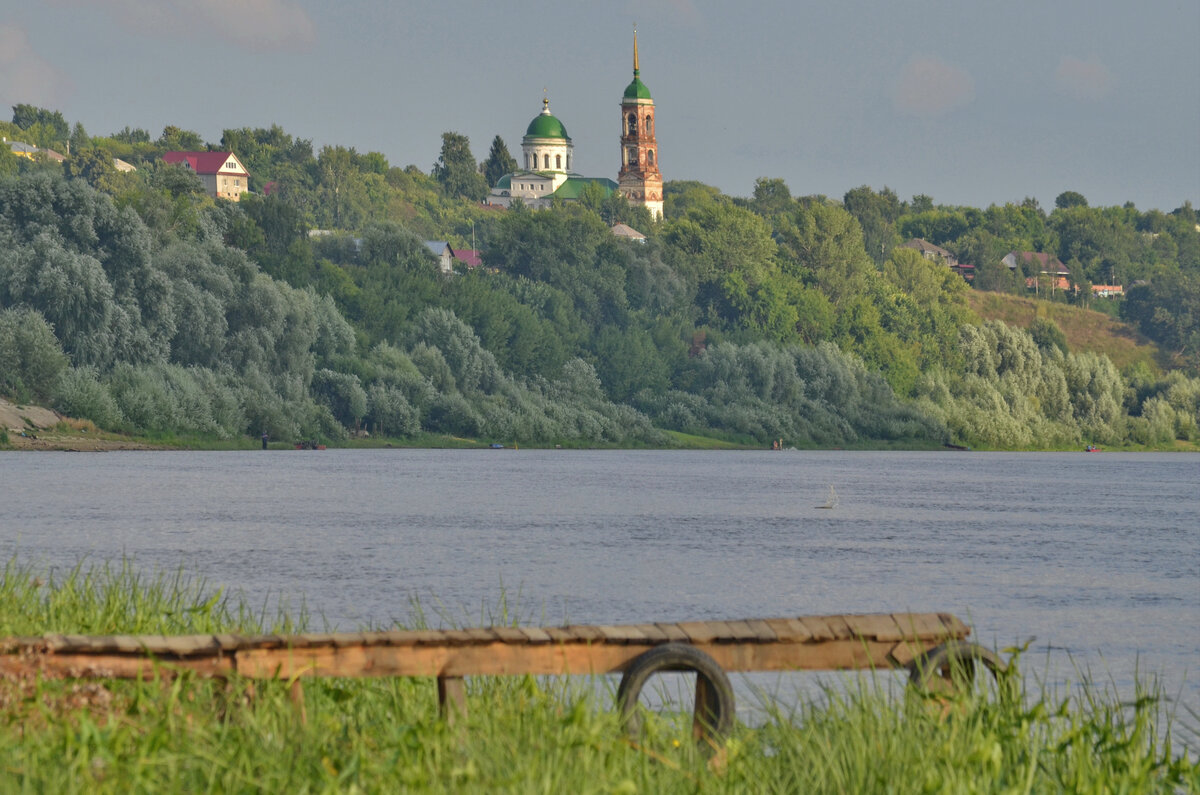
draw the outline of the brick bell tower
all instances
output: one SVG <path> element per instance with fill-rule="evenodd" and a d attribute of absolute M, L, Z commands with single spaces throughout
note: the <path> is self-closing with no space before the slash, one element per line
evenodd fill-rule
<path fill-rule="evenodd" d="M 632 204 L 647 207 L 655 218 L 661 218 L 663 213 L 662 177 L 658 165 L 658 154 L 655 133 L 655 107 L 648 88 L 640 79 L 638 49 L 635 29 L 633 57 L 633 80 L 625 90 L 621 104 L 621 167 L 619 173 L 618 190 Z"/>

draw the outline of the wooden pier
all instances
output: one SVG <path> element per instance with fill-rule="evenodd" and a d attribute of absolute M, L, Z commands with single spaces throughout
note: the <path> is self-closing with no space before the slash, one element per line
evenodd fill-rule
<path fill-rule="evenodd" d="M 302 679 L 310 677 L 436 677 L 440 704 L 448 720 L 466 715 L 464 677 L 478 675 L 566 675 L 623 674 L 617 701 L 628 724 L 636 726 L 636 700 L 648 676 L 661 671 L 693 671 L 697 673 L 695 723 L 697 737 L 719 739 L 733 723 L 733 694 L 726 672 L 907 669 L 918 684 L 949 680 L 950 666 L 983 664 L 994 673 L 1004 666 L 989 650 L 964 642 L 971 630 L 955 616 L 943 612 L 812 616 L 745 620 L 613 625 L 583 625 L 280 635 L 87 636 L 54 634 L 0 639 L 0 674 L 89 679 L 149 679 L 188 670 L 205 677 L 239 677 L 290 680 L 293 698 L 303 705 Z"/>

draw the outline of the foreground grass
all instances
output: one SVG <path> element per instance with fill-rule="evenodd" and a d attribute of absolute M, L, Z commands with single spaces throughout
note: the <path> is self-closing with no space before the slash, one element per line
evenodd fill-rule
<path fill-rule="evenodd" d="M 607 698 L 581 683 L 523 677 L 470 679 L 468 720 L 461 734 L 438 719 L 432 679 L 315 680 L 305 683 L 307 724 L 300 723 L 284 682 L 211 682 L 187 676 L 170 682 L 70 682 L 0 679 L 0 791 L 7 792 L 579 792 L 1200 792 L 1200 770 L 1170 742 L 1162 703 L 1152 691 L 1127 704 L 1085 688 L 1061 700 L 1025 691 L 1015 676 L 990 694 L 977 693 L 952 704 L 886 692 L 864 678 L 829 687 L 820 703 L 772 710 L 764 725 L 736 727 L 722 768 L 715 770 L 692 744 L 686 724 L 664 715 L 649 721 L 642 741 L 625 740 Z M 76 571 L 44 585 L 27 569 L 10 562 L 0 582 L 0 635 L 70 632 L 98 633 L 287 632 L 301 630 L 304 621 L 249 608 L 182 576 L 139 577 L 129 566 Z"/>

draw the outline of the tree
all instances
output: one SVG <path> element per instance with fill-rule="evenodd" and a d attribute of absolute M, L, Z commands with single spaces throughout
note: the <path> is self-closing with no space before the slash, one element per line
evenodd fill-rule
<path fill-rule="evenodd" d="M 120 131 L 114 133 L 109 137 L 114 140 L 129 144 L 148 143 L 152 142 L 150 134 L 147 130 L 140 128 L 133 129 L 127 126 Z"/>
<path fill-rule="evenodd" d="M 180 128 L 173 125 L 168 125 L 164 129 L 157 143 L 169 150 L 178 151 L 196 151 L 205 149 L 203 140 L 198 133 Z"/>
<path fill-rule="evenodd" d="M 866 185 L 847 191 L 842 202 L 846 210 L 857 219 L 861 227 L 864 246 L 867 253 L 879 267 L 886 260 L 892 248 L 896 243 L 895 224 L 902 211 L 901 203 L 895 192 L 885 186 L 879 193 L 875 193 L 870 187 Z"/>
<path fill-rule="evenodd" d="M 27 104 L 18 104 L 13 106 L 13 112 L 12 123 L 24 130 L 29 130 L 36 125 L 41 125 L 46 131 L 47 138 L 49 142 L 67 141 L 70 133 L 69 125 L 60 111 L 53 111 Z"/>
<path fill-rule="evenodd" d="M 517 171 L 518 163 L 510 154 L 502 138 L 498 134 L 493 140 L 487 160 L 479 166 L 489 187 L 494 187 L 502 176 Z"/>
<path fill-rule="evenodd" d="M 1085 197 L 1080 193 L 1073 191 L 1065 191 L 1057 196 L 1055 202 L 1056 207 L 1060 209 L 1067 209 L 1075 207 L 1088 207 L 1088 203 Z"/>
<path fill-rule="evenodd" d="M 788 211 L 792 203 L 792 197 L 785 180 L 761 177 L 755 180 L 753 199 L 750 206 L 755 212 L 766 217 L 771 217 Z"/>
<path fill-rule="evenodd" d="M 91 147 L 91 140 L 81 123 L 77 122 L 74 126 L 69 141 L 69 154 L 74 154 L 83 150 Z"/>
<path fill-rule="evenodd" d="M 73 152 L 64 163 L 64 175 L 69 179 L 83 179 L 96 188 L 112 194 L 117 190 L 118 184 L 115 178 L 118 173 L 113 163 L 113 159 L 103 150 L 96 148 L 82 148 Z"/>
<path fill-rule="evenodd" d="M 432 176 L 440 183 L 447 196 L 468 198 L 473 201 L 480 201 L 487 195 L 488 186 L 484 176 L 480 174 L 470 148 L 468 137 L 455 132 L 444 132 L 442 136 L 442 147 L 440 156 L 432 171 Z"/>

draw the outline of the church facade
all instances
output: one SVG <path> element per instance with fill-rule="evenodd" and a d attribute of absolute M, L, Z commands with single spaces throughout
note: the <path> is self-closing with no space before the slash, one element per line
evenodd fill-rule
<path fill-rule="evenodd" d="M 634 39 L 634 80 L 625 91 L 621 104 L 621 164 L 617 181 L 604 177 L 585 177 L 573 171 L 574 145 L 563 123 L 550 112 L 549 99 L 544 97 L 542 112 L 531 121 L 522 140 L 522 168 L 499 179 L 488 197 L 490 203 L 508 207 L 517 199 L 530 208 L 547 208 L 554 200 L 577 201 L 585 189 L 595 185 L 606 197 L 618 191 L 633 204 L 646 206 L 656 218 L 662 215 L 662 178 L 658 168 L 657 146 L 654 131 L 654 103 L 646 86 L 640 79 L 636 33 Z"/>

